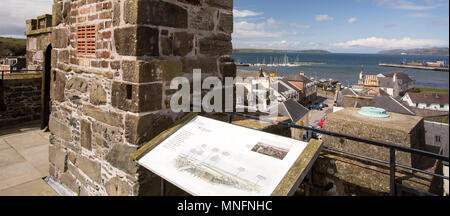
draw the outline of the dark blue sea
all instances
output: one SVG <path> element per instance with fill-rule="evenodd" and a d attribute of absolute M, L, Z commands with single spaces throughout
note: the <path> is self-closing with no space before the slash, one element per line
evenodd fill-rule
<path fill-rule="evenodd" d="M 307 76 L 311 77 L 337 80 L 341 82 L 344 86 L 351 85 L 358 82 L 359 74 L 362 69 L 365 74 L 373 75 L 395 71 L 402 71 L 415 78 L 417 87 L 423 87 L 445 89 L 449 89 L 449 72 L 408 69 L 401 68 L 381 67 L 377 65 L 381 63 L 401 64 L 404 58 L 409 62 L 421 62 L 425 60 L 429 62 L 440 61 L 444 60 L 449 61 L 449 56 L 411 55 L 395 55 L 373 54 L 323 54 L 301 53 L 286 53 L 290 63 L 297 62 L 297 58 L 301 62 L 322 62 L 326 65 L 318 65 L 291 67 L 267 67 L 267 69 L 276 69 L 278 75 L 280 76 L 296 74 L 303 70 Z M 238 62 L 249 63 L 263 63 L 264 59 L 266 64 L 270 63 L 271 58 L 272 62 L 276 57 L 279 61 L 284 58 L 285 53 L 233 53 L 232 57 Z M 242 69 L 258 70 L 258 67 L 238 67 Z"/>

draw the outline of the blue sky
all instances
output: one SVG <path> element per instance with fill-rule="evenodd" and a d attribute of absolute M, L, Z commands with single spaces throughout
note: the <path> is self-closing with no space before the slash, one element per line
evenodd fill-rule
<path fill-rule="evenodd" d="M 299 0 L 236 0 L 234 4 L 235 27 L 233 37 L 234 48 L 262 48 L 285 49 L 324 49 L 336 52 L 373 53 L 381 50 L 399 48 L 445 47 L 449 47 L 449 0 L 317 0 L 313 1 Z"/>
<path fill-rule="evenodd" d="M 302 49 L 325 49 L 334 52 L 371 53 L 386 49 L 397 48 L 449 47 L 449 0 L 234 0 L 235 30 L 233 34 L 233 44 L 235 48 Z M 51 13 L 52 4 L 53 0 L 1 0 L 0 15 L 0 36 L 24 37 L 25 20 L 46 13 Z"/>

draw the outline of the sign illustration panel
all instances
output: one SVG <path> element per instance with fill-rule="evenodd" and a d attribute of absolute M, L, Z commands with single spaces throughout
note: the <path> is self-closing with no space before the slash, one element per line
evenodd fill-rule
<path fill-rule="evenodd" d="M 140 159 L 138 163 L 176 186 L 193 195 L 200 196 L 270 196 L 275 189 L 305 148 L 308 143 L 295 140 L 211 119 L 205 117 L 197 116 Z"/>

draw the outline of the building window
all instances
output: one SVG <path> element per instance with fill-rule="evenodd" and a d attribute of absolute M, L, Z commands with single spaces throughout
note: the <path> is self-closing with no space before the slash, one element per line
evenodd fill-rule
<path fill-rule="evenodd" d="M 431 104 L 426 104 L 426 105 L 429 109 L 431 106 Z"/>
<path fill-rule="evenodd" d="M 436 136 L 436 142 L 441 142 L 441 137 L 440 136 Z"/>
<path fill-rule="evenodd" d="M 441 110 L 442 109 L 446 106 L 442 104 L 440 106 Z"/>
<path fill-rule="evenodd" d="M 96 44 L 97 30 L 97 26 L 95 25 L 86 25 L 84 26 L 78 26 L 77 29 L 77 53 L 81 55 L 95 55 L 96 51 Z"/>
<path fill-rule="evenodd" d="M 416 107 L 419 107 L 419 103 L 416 103 Z"/>

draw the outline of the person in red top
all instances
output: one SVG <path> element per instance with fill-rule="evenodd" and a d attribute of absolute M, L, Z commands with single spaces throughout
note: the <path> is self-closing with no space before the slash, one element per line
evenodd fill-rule
<path fill-rule="evenodd" d="M 318 125 L 319 127 L 323 128 L 323 123 L 324 123 L 326 119 L 324 117 Z"/>

